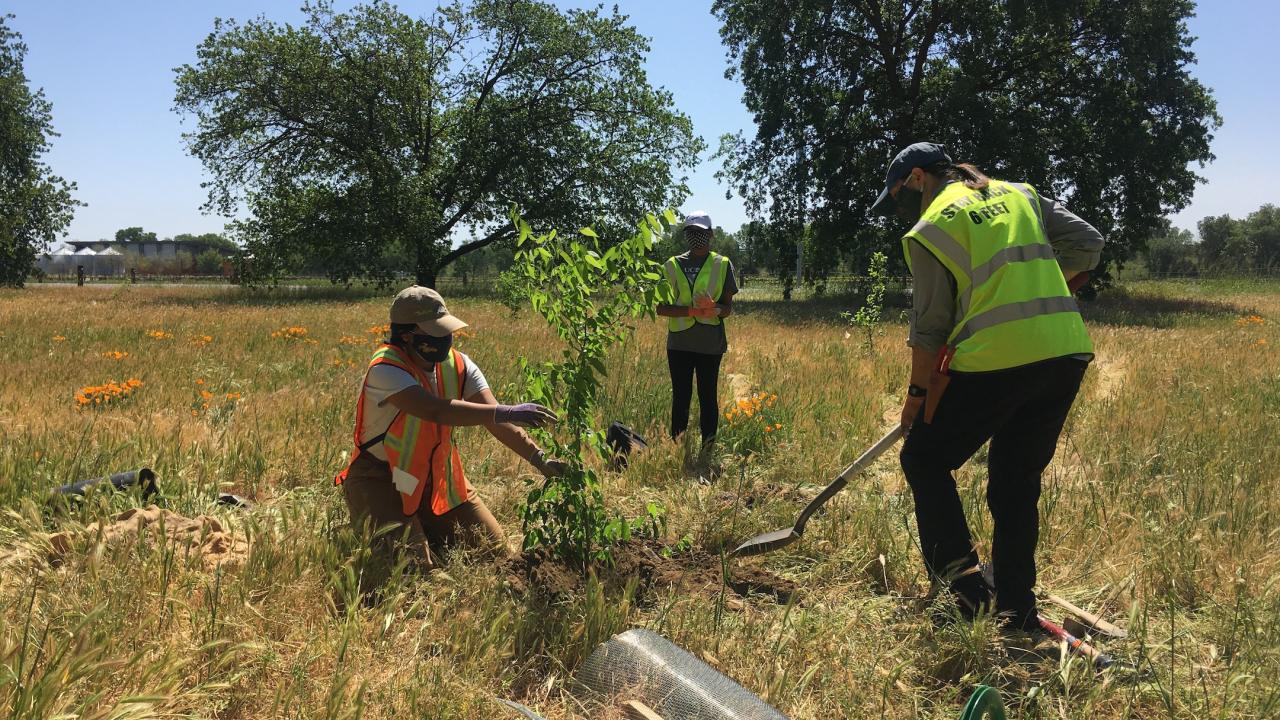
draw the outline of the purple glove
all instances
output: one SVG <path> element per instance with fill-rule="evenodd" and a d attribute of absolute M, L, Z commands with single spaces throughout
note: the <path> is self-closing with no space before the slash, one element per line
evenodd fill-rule
<path fill-rule="evenodd" d="M 545 407 L 534 403 L 525 403 L 516 405 L 497 405 L 494 417 L 496 424 L 512 424 L 522 427 L 542 427 L 555 422 L 559 419 L 552 411 Z"/>

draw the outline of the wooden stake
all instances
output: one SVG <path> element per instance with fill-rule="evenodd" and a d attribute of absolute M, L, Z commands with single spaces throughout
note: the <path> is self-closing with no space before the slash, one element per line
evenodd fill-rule
<path fill-rule="evenodd" d="M 632 700 L 623 704 L 622 708 L 625 716 L 630 720 L 665 720 L 650 708 L 641 702 L 636 700 Z"/>

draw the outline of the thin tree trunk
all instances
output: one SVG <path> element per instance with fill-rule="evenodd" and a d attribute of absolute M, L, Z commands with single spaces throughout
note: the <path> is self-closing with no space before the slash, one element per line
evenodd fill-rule
<path fill-rule="evenodd" d="M 418 285 L 430 288 L 435 288 L 437 277 L 437 269 L 431 249 L 431 243 L 428 241 L 419 243 L 416 249 L 415 276 Z"/>

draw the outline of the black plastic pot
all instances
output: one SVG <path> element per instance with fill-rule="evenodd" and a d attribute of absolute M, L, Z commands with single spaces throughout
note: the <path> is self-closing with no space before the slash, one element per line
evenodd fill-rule
<path fill-rule="evenodd" d="M 84 496 L 89 488 L 106 484 L 115 491 L 125 491 L 137 486 L 141 488 L 142 498 L 147 499 L 158 492 L 155 473 L 149 468 L 145 468 L 117 473 L 111 475 L 83 480 L 61 486 L 52 491 L 50 495 L 73 496 Z"/>

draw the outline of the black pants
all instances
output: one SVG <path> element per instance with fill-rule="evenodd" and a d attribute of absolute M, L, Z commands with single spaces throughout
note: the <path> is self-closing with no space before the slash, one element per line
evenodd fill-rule
<path fill-rule="evenodd" d="M 718 375 L 722 354 L 709 354 L 667 349 L 667 355 L 673 391 L 671 418 L 671 435 L 674 439 L 687 429 L 693 385 L 693 379 L 696 371 L 697 379 L 701 437 L 704 444 L 713 440 L 717 432 L 719 415 L 717 395 Z"/>
<path fill-rule="evenodd" d="M 949 579 L 978 563 L 952 471 L 960 467 L 989 439 L 987 503 L 993 517 L 992 566 L 994 571 L 997 610 L 1011 613 L 1019 623 L 1035 613 L 1034 586 L 1036 582 L 1035 552 L 1038 539 L 1038 506 L 1042 473 L 1052 459 L 1061 430 L 1082 381 L 1088 363 L 1072 358 L 1061 358 L 1022 367 L 986 373 L 954 373 L 930 425 L 920 416 L 915 420 L 901 453 L 902 468 L 913 493 L 925 566 L 934 578 Z M 952 585 L 958 589 L 971 586 L 971 582 Z"/>

